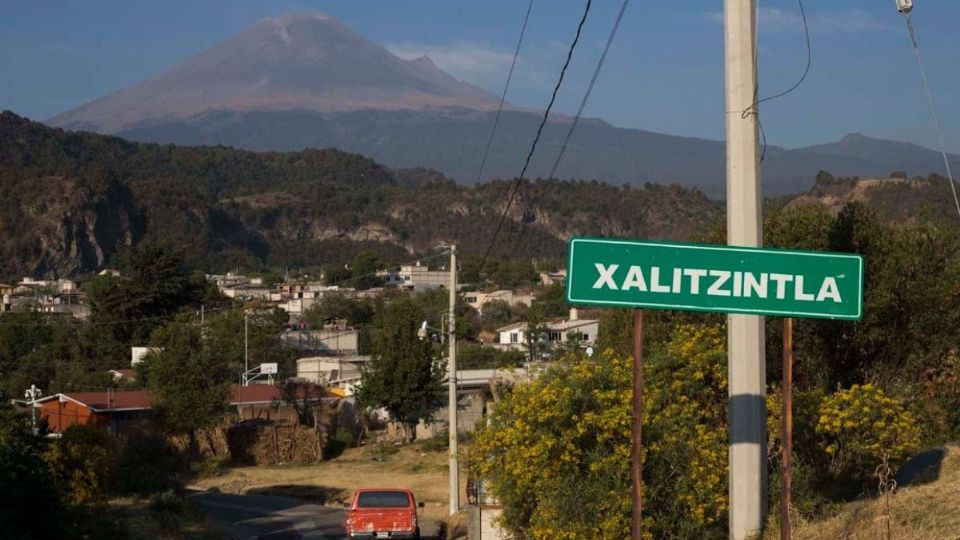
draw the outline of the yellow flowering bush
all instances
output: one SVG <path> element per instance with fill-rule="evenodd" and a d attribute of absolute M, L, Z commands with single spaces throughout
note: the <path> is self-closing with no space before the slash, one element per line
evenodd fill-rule
<path fill-rule="evenodd" d="M 67 502 L 75 506 L 91 505 L 96 506 L 105 504 L 107 496 L 113 485 L 112 473 L 117 455 L 117 443 L 113 436 L 100 426 L 82 425 L 74 425 L 64 431 L 63 436 L 50 445 L 43 457 L 53 475 L 58 481 Z"/>
<path fill-rule="evenodd" d="M 646 497 L 654 519 L 654 537 L 697 538 L 721 538 L 726 536 L 728 455 L 726 426 L 727 412 L 727 385 L 725 335 L 723 327 L 708 325 L 683 325 L 676 328 L 662 355 L 652 355 L 647 380 L 648 393 L 645 438 L 649 446 L 643 474 L 649 485 Z"/>
<path fill-rule="evenodd" d="M 631 367 L 630 360 L 603 353 L 595 361 L 583 360 L 551 368 L 534 381 L 518 385 L 498 402 L 487 426 L 480 428 L 468 453 L 472 473 L 490 481 L 494 492 L 504 505 L 503 520 L 509 528 L 526 537 L 537 539 L 623 538 L 623 532 L 629 530 L 630 502 L 629 498 Z"/>
<path fill-rule="evenodd" d="M 836 476 L 850 476 L 856 478 L 868 478 L 885 457 L 895 468 L 919 448 L 919 429 L 913 416 L 900 401 L 887 395 L 879 388 L 870 384 L 856 385 L 828 396 L 821 403 L 815 432 L 822 438 L 822 448 L 829 458 L 830 472 Z"/>
<path fill-rule="evenodd" d="M 592 359 L 576 358 L 553 367 L 534 381 L 517 385 L 497 403 L 487 425 L 479 429 L 467 455 L 472 474 L 484 478 L 504 507 L 503 524 L 521 539 L 621 539 L 629 536 L 630 508 L 632 361 L 607 351 Z M 645 533 L 648 538 L 674 537 L 717 538 L 725 537 L 727 452 L 726 447 L 726 363 L 722 328 L 690 325 L 678 328 L 672 341 L 663 349 L 647 356 L 644 401 L 644 501 Z"/>

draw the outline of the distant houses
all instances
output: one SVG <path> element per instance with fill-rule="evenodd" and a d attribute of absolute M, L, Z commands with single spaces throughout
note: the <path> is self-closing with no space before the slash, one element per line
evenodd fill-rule
<path fill-rule="evenodd" d="M 14 285 L 10 284 L 0 284 L 0 314 L 12 312 L 36 312 L 65 315 L 81 320 L 86 320 L 90 314 L 90 310 L 85 293 L 81 292 L 76 282 L 67 279 L 45 280 L 39 280 L 29 277 L 24 277 L 20 282 Z"/>

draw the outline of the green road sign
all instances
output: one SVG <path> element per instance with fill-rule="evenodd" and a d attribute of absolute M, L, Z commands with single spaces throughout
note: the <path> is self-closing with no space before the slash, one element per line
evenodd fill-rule
<path fill-rule="evenodd" d="M 862 317 L 863 260 L 860 255 L 832 253 L 658 242 L 620 239 L 574 238 L 568 242 L 566 301 L 575 304 L 798 317 L 858 320 Z"/>

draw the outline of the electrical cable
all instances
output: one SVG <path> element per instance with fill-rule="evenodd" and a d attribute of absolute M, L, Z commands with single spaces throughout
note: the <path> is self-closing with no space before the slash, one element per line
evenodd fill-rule
<path fill-rule="evenodd" d="M 572 135 L 578 124 L 582 116 L 583 111 L 589 99 L 621 22 L 630 0 L 624 0 L 597 64 L 593 74 L 585 92 L 573 121 L 570 126 L 549 174 L 548 179 L 553 179 L 565 152 Z"/>
<path fill-rule="evenodd" d="M 938 116 L 927 76 L 915 30 L 912 21 L 912 14 L 909 12 L 903 12 L 904 17 L 912 44 L 919 69 L 922 83 L 925 91 L 929 109 L 937 136 L 939 145 L 952 194 L 958 214 L 960 216 L 960 204 L 947 153 Z"/>
<path fill-rule="evenodd" d="M 798 6 L 805 38 L 806 56 L 806 64 L 801 76 L 794 85 L 782 92 L 759 100 L 759 81 L 754 89 L 754 102 L 741 113 L 742 120 L 752 115 L 756 116 L 759 130 L 762 138 L 762 149 L 759 161 L 763 163 L 767 149 L 767 142 L 765 132 L 760 118 L 759 109 L 760 104 L 779 99 L 788 95 L 796 90 L 804 83 L 812 68 L 812 44 L 808 21 L 803 0 L 798 0 Z M 757 66 L 757 41 L 758 24 L 754 24 L 754 65 Z M 756 8 L 759 12 L 759 3 Z"/>
<path fill-rule="evenodd" d="M 754 109 L 763 103 L 779 99 L 788 95 L 796 90 L 804 83 L 810 72 L 812 67 L 812 48 L 811 39 L 806 12 L 804 7 L 803 0 L 798 0 L 799 11 L 805 36 L 806 56 L 806 64 L 802 74 L 795 84 L 786 90 L 777 94 L 756 101 L 752 106 Z"/>
<path fill-rule="evenodd" d="M 527 155 L 519 176 L 515 182 L 509 198 L 499 220 L 495 230 L 481 260 L 479 268 L 482 271 L 499 234 L 515 197 L 518 189 L 522 182 L 541 136 L 544 128 L 561 86 L 567 69 L 571 61 L 573 53 L 580 38 L 582 30 L 592 5 L 592 0 L 587 0 L 583 14 L 577 27 L 576 33 L 567 53 L 566 58 L 546 109 L 540 123 L 534 139 Z"/>
<path fill-rule="evenodd" d="M 532 9 L 533 4 L 533 0 L 529 0 L 528 5 L 519 36 L 509 71 L 501 96 L 498 107 L 476 178 L 475 184 L 480 182 L 492 145 L 501 116 L 506 97 L 512 78 Z"/>

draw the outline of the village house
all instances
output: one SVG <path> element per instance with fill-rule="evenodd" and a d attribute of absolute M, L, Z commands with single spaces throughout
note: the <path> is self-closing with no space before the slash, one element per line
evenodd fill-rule
<path fill-rule="evenodd" d="M 377 275 L 383 278 L 385 286 L 394 286 L 407 289 L 418 290 L 427 290 L 442 287 L 448 287 L 450 282 L 450 273 L 448 269 L 435 270 L 423 265 L 418 260 L 417 264 L 400 266 L 398 270 L 380 271 Z"/>
<path fill-rule="evenodd" d="M 96 425 L 105 427 L 112 433 L 118 433 L 132 427 L 150 423 L 149 413 L 153 401 L 148 390 L 108 391 L 102 392 L 76 392 L 60 393 L 45 397 L 37 401 L 35 406 L 40 409 L 40 415 L 52 432 L 59 433 L 73 425 Z M 256 419 L 279 420 L 290 420 L 293 414 L 282 400 L 279 387 L 270 385 L 231 385 L 229 389 L 229 406 L 238 411 L 240 420 Z M 320 399 L 335 401 L 340 397 L 326 392 Z"/>
<path fill-rule="evenodd" d="M 64 279 L 56 280 L 37 280 L 30 277 L 25 277 L 16 285 L 0 284 L 0 313 L 9 312 L 35 312 L 66 315 L 81 320 L 86 320 L 90 314 L 90 310 L 85 293 L 81 292 L 76 282 Z"/>
<path fill-rule="evenodd" d="M 50 280 L 38 280 L 31 277 L 25 277 L 15 286 L 14 294 L 30 294 L 36 292 L 43 291 L 54 294 L 74 294 L 79 292 L 79 288 L 76 282 L 64 279 Z"/>
<path fill-rule="evenodd" d="M 496 301 L 504 302 L 511 307 L 520 304 L 530 307 L 535 299 L 534 295 L 528 291 L 499 290 L 488 293 L 480 292 L 467 292 L 462 295 L 466 303 L 482 314 L 484 305 Z"/>
<path fill-rule="evenodd" d="M 539 278 L 541 285 L 545 287 L 557 284 L 561 284 L 565 283 L 567 274 L 566 269 L 561 269 L 554 272 L 539 272 Z"/>
<path fill-rule="evenodd" d="M 599 320 L 591 319 L 579 319 L 577 309 L 572 308 L 568 319 L 557 320 L 544 323 L 541 339 L 547 350 L 551 350 L 561 344 L 567 343 L 576 335 L 580 346 L 591 346 L 595 344 L 599 331 Z M 496 329 L 500 339 L 492 345 L 498 348 L 510 350 L 524 350 L 527 346 L 527 322 L 518 322 Z"/>
<path fill-rule="evenodd" d="M 348 326 L 344 320 L 332 320 L 321 328 L 315 329 L 308 328 L 306 323 L 302 322 L 296 326 L 289 328 L 281 334 L 280 339 L 287 346 L 303 351 L 325 356 L 346 355 L 356 355 L 359 350 L 360 333 L 358 329 Z"/>
<path fill-rule="evenodd" d="M 316 356 L 297 359 L 297 378 L 325 386 L 333 393 L 343 396 L 352 396 L 356 385 L 360 382 L 363 367 L 368 363 L 371 357 L 362 355 L 331 356 Z"/>
<path fill-rule="evenodd" d="M 457 428 L 460 433 L 470 432 L 487 416 L 489 409 L 496 400 L 496 394 L 500 385 L 512 386 L 518 382 L 528 381 L 539 373 L 524 368 L 514 369 L 491 369 L 457 370 Z M 416 429 L 417 438 L 428 438 L 441 435 L 447 432 L 449 427 L 449 407 L 443 404 L 434 414 L 431 422 L 420 421 Z M 449 381 L 444 381 L 445 393 L 449 390 Z"/>

